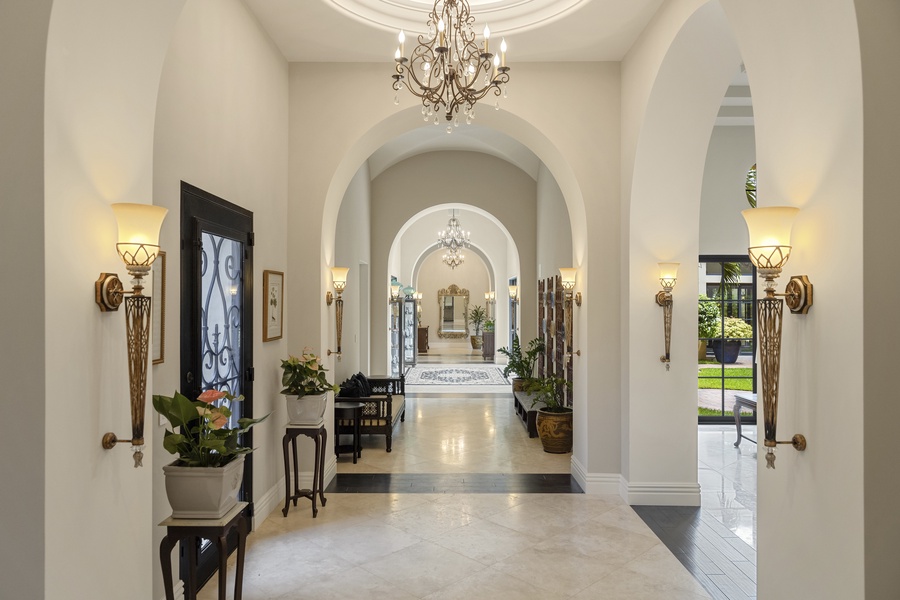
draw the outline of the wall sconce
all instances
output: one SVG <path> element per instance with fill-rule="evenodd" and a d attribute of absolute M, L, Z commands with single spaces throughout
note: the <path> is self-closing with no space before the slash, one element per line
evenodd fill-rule
<path fill-rule="evenodd" d="M 518 295 L 518 285 L 509 285 L 509 296 L 512 303 L 518 304 L 519 300 Z"/>
<path fill-rule="evenodd" d="M 806 449 L 806 438 L 801 434 L 795 434 L 790 441 L 777 441 L 776 436 L 778 393 L 783 306 L 785 302 L 779 297 L 784 297 L 791 312 L 803 314 L 807 313 L 812 304 L 813 287 L 805 275 L 791 277 L 783 294 L 775 293 L 775 280 L 780 274 L 790 255 L 791 250 L 790 237 L 793 220 L 800 209 L 793 207 L 767 207 L 742 210 L 742 214 L 747 224 L 749 235 L 749 257 L 765 280 L 765 297 L 758 300 L 757 315 L 761 378 L 765 432 L 765 440 L 767 468 L 774 468 L 775 455 L 774 450 L 777 444 L 791 444 L 798 452 Z"/>
<path fill-rule="evenodd" d="M 658 263 L 659 269 L 659 281 L 663 289 L 656 294 L 656 303 L 663 308 L 664 324 L 665 354 L 660 357 L 660 361 L 665 363 L 667 372 L 670 368 L 670 351 L 671 331 L 673 298 L 671 293 L 677 281 L 677 271 L 680 263 Z"/>
<path fill-rule="evenodd" d="M 111 205 L 118 224 L 118 237 L 117 250 L 133 280 L 132 290 L 126 291 L 116 273 L 101 273 L 95 284 L 95 300 L 102 312 L 116 311 L 124 301 L 125 307 L 127 349 L 128 353 L 130 398 L 132 425 L 132 435 L 130 439 L 120 439 L 111 431 L 102 437 L 102 448 L 111 450 L 119 443 L 131 443 L 135 467 L 142 466 L 144 438 L 143 434 L 146 395 L 147 367 L 150 339 L 151 297 L 143 295 L 143 277 L 147 275 L 159 252 L 159 233 L 168 208 L 146 204 L 117 203 Z"/>
<path fill-rule="evenodd" d="M 400 297 L 400 292 L 403 285 L 396 281 L 392 281 L 391 286 L 391 292 L 390 297 L 391 301 L 399 301 Z"/>
<path fill-rule="evenodd" d="M 337 295 L 337 299 L 333 299 L 330 290 L 326 295 L 326 303 L 330 306 L 333 300 L 335 302 L 336 314 L 336 351 L 327 350 L 328 356 L 335 354 L 339 361 L 342 356 L 341 346 L 342 336 L 342 327 L 343 305 L 342 294 L 346 288 L 347 276 L 350 268 L 342 267 L 331 267 L 332 274 L 333 286 Z"/>
<path fill-rule="evenodd" d="M 572 357 L 573 321 L 573 299 L 578 306 L 581 306 L 581 293 L 574 294 L 577 270 L 576 268 L 560 268 L 561 285 L 564 292 L 565 335 L 565 355 L 567 359 Z M 580 351 L 576 352 L 580 356 Z"/>

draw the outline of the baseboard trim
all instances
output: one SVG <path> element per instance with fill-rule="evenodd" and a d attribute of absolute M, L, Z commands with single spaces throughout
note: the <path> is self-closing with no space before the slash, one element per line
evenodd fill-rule
<path fill-rule="evenodd" d="M 571 473 L 573 477 L 586 494 L 609 495 L 616 495 L 620 494 L 620 485 L 621 475 L 612 473 L 588 473 L 580 462 L 573 456 L 571 460 Z"/>
<path fill-rule="evenodd" d="M 263 494 L 259 499 L 254 501 L 254 514 L 251 525 L 252 530 L 256 531 L 259 525 L 275 510 L 279 508 L 284 499 L 285 480 L 282 476 L 278 481 Z"/>
<path fill-rule="evenodd" d="M 700 487 L 698 483 L 645 482 L 630 483 L 622 479 L 622 496 L 629 505 L 674 506 L 700 506 Z"/>

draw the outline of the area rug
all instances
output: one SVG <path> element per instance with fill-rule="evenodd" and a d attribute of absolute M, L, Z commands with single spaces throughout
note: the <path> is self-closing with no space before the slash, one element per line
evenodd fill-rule
<path fill-rule="evenodd" d="M 414 367 L 406 374 L 406 385 L 509 385 L 509 381 L 503 376 L 502 369 L 495 366 L 459 365 L 442 365 L 438 366 L 420 366 Z"/>

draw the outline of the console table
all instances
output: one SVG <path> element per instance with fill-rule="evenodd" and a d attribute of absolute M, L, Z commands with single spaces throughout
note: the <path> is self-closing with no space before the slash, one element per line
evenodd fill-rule
<path fill-rule="evenodd" d="M 166 600 L 174 600 L 171 553 L 176 543 L 186 539 L 192 548 L 198 538 L 205 538 L 215 543 L 218 554 L 218 600 L 225 600 L 227 585 L 227 538 L 232 529 L 236 530 L 238 538 L 235 571 L 234 600 L 240 600 L 242 596 L 242 583 L 246 540 L 249 530 L 248 519 L 243 510 L 248 506 L 248 502 L 238 502 L 232 510 L 220 519 L 178 519 L 170 517 L 158 524 L 168 529 L 160 544 L 160 559 Z M 189 570 L 188 579 L 186 583 L 185 598 L 191 599 L 196 598 L 196 554 L 192 551 L 188 551 Z"/>
<path fill-rule="evenodd" d="M 739 447 L 742 439 L 746 439 L 751 442 L 756 443 L 756 441 L 742 434 L 742 429 L 740 412 L 740 408 L 744 407 L 752 410 L 754 418 L 757 416 L 757 394 L 753 393 L 739 393 L 735 395 L 736 400 L 733 408 L 733 412 L 735 420 L 737 435 L 737 439 L 733 446 Z"/>
<path fill-rule="evenodd" d="M 323 507 L 327 503 L 323 492 L 324 478 L 324 460 L 327 435 L 323 420 L 319 424 L 307 425 L 288 425 L 282 440 L 284 463 L 285 485 L 285 504 L 282 512 L 285 518 L 288 514 L 290 501 L 296 506 L 299 497 L 311 499 L 313 517 L 317 517 L 316 494 L 318 494 Z M 304 435 L 313 439 L 315 443 L 315 451 L 313 469 L 313 482 L 312 489 L 299 489 L 299 473 L 296 437 Z M 293 457 L 293 479 L 294 489 L 292 494 L 290 486 L 291 456 Z M 290 454 L 288 449 L 289 443 L 293 449 Z"/>

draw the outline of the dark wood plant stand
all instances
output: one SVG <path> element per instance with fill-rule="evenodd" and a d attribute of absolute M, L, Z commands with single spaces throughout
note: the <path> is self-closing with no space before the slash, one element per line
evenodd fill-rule
<path fill-rule="evenodd" d="M 178 519 L 169 517 L 158 525 L 167 527 L 167 532 L 160 544 L 160 559 L 166 600 L 174 600 L 171 552 L 177 542 L 187 539 L 189 547 L 193 548 L 199 538 L 208 539 L 216 545 L 219 560 L 218 569 L 218 600 L 225 600 L 227 588 L 227 565 L 228 553 L 227 537 L 233 529 L 237 532 L 238 539 L 235 569 L 234 600 L 240 600 L 242 596 L 242 585 L 246 539 L 249 532 L 248 519 L 243 510 L 248 506 L 248 502 L 238 502 L 236 506 L 220 519 Z M 197 568 L 195 552 L 188 552 L 189 562 L 188 580 L 185 584 L 185 600 L 193 600 L 196 596 L 196 572 Z"/>
<path fill-rule="evenodd" d="M 307 498 L 311 500 L 313 517 L 317 517 L 316 495 L 317 493 L 323 507 L 327 502 L 323 492 L 324 478 L 324 459 L 327 437 L 327 433 L 324 424 L 316 426 L 288 425 L 282 440 L 284 463 L 285 485 L 285 504 L 282 512 L 285 518 L 288 514 L 290 501 L 296 506 L 298 498 Z M 315 443 L 315 452 L 313 470 L 313 480 L 312 489 L 299 489 L 299 474 L 297 446 L 296 438 L 300 435 L 304 435 L 313 439 Z M 293 494 L 291 490 L 291 455 L 293 459 Z M 289 453 L 288 447 L 290 443 L 293 452 Z"/>

